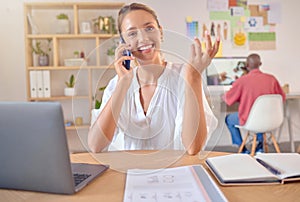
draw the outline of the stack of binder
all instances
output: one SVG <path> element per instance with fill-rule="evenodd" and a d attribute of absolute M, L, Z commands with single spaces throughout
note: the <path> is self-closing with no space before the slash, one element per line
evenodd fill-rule
<path fill-rule="evenodd" d="M 31 71 L 30 72 L 30 94 L 31 98 L 44 98 L 51 97 L 50 80 L 50 71 L 48 70 L 33 70 Z"/>

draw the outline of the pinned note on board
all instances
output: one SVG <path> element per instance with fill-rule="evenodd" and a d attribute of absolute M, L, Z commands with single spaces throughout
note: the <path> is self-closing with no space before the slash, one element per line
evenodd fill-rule
<path fill-rule="evenodd" d="M 199 33 L 198 21 L 193 21 L 192 17 L 191 16 L 187 16 L 186 19 L 186 32 L 188 37 L 191 38 L 198 37 Z"/>

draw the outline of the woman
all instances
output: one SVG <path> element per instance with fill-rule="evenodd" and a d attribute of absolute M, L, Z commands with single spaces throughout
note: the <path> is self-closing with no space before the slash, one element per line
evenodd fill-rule
<path fill-rule="evenodd" d="M 219 40 L 212 46 L 210 38 L 206 33 L 206 52 L 202 52 L 199 39 L 195 39 L 194 43 L 191 48 L 191 58 L 188 64 L 174 64 L 164 61 L 161 54 L 160 48 L 163 37 L 163 31 L 154 11 L 145 5 L 137 3 L 124 6 L 119 12 L 118 21 L 119 33 L 125 43 L 119 45 L 116 50 L 114 66 L 117 74 L 109 83 L 104 93 L 101 108 L 93 111 L 92 123 L 88 135 L 88 142 L 90 149 L 94 152 L 117 149 L 133 150 L 142 149 L 146 150 L 155 149 L 184 149 L 191 155 L 198 153 L 205 143 L 207 138 L 207 120 L 214 128 L 216 121 L 205 99 L 202 88 L 201 73 L 210 63 L 217 52 L 219 45 Z M 128 70 L 122 65 L 125 60 L 136 61 L 137 65 Z M 127 49 L 131 50 L 132 56 L 123 56 L 122 52 Z"/>

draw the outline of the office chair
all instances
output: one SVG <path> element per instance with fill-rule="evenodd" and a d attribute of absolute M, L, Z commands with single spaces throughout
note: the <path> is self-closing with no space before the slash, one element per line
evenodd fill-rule
<path fill-rule="evenodd" d="M 269 94 L 267 95 L 262 95 L 257 98 L 254 103 L 250 111 L 248 118 L 246 122 L 243 126 L 237 125 L 235 126 L 239 128 L 246 130 L 247 134 L 242 143 L 238 151 L 238 153 L 242 152 L 250 133 L 254 133 L 251 151 L 250 155 L 253 156 L 255 152 L 256 144 L 256 133 L 263 133 L 264 144 L 265 152 L 268 152 L 267 140 L 266 133 L 270 133 L 270 136 L 274 146 L 277 153 L 280 153 L 280 150 L 275 138 L 271 131 L 275 129 L 280 127 L 284 119 L 283 105 L 282 96 L 277 94 Z"/>

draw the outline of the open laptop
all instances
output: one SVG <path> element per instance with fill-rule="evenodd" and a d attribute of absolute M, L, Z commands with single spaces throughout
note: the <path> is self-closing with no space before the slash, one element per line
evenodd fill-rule
<path fill-rule="evenodd" d="M 62 109 L 60 103 L 52 102 L 0 102 L 0 188 L 37 191 L 41 192 L 65 194 L 72 194 L 78 191 L 87 185 L 92 180 L 108 169 L 108 165 L 92 164 L 71 164 L 70 162 Z M 76 178 L 76 184 L 74 177 L 86 179 L 80 182 Z"/>

